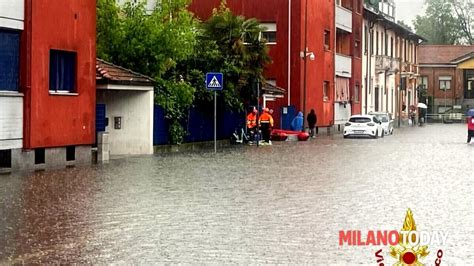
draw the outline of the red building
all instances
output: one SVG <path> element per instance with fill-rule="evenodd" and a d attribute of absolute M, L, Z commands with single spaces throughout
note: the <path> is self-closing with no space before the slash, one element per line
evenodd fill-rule
<path fill-rule="evenodd" d="M 338 6 L 344 4 L 347 12 L 339 15 L 342 20 L 349 20 L 346 30 L 336 29 L 336 4 L 334 0 L 324 1 L 296 0 L 228 0 L 227 5 L 236 14 L 242 15 L 248 18 L 257 18 L 268 30 L 263 32 L 271 47 L 270 52 L 273 62 L 264 73 L 267 80 L 287 90 L 285 97 L 272 102 L 267 102 L 267 106 L 275 110 L 275 119 L 277 126 L 285 126 L 287 106 L 294 106 L 296 111 L 302 110 L 306 115 L 311 109 L 315 109 L 318 119 L 318 126 L 323 127 L 333 126 L 335 122 L 335 108 L 343 103 L 345 109 L 349 106 L 349 113 L 360 113 L 361 107 L 359 101 L 349 105 L 353 100 L 349 94 L 360 95 L 362 73 L 360 55 L 362 20 L 362 1 L 356 0 L 337 1 Z M 347 67 L 350 71 L 345 75 L 348 79 L 347 90 L 347 102 L 341 100 L 341 104 L 336 103 L 336 93 L 335 86 L 336 74 L 335 64 L 336 52 L 349 58 Z M 212 9 L 219 6 L 221 0 L 194 0 L 189 9 L 202 19 L 208 18 L 212 14 Z M 350 92 L 350 88 L 358 88 L 357 92 Z M 338 40 L 336 45 L 336 37 L 343 37 Z M 344 36 L 338 34 L 341 30 Z"/>
<path fill-rule="evenodd" d="M 20 76 L 20 90 L 24 95 L 24 117 L 23 156 L 26 164 L 45 164 L 52 167 L 63 165 L 69 162 L 90 161 L 91 154 L 90 145 L 95 142 L 95 96 L 96 6 L 95 1 L 25 0 L 25 26 L 21 37 Z"/>
<path fill-rule="evenodd" d="M 271 46 L 270 52 L 273 62 L 265 72 L 266 79 L 278 86 L 286 89 L 286 94 L 284 98 L 277 99 L 273 102 L 268 102 L 267 106 L 275 110 L 274 115 L 277 127 L 284 126 L 288 118 L 282 119 L 288 109 L 283 107 L 295 106 L 296 111 L 302 111 L 305 105 L 307 114 L 312 108 L 316 111 L 318 118 L 318 126 L 330 126 L 334 124 L 334 79 L 335 70 L 334 66 L 335 22 L 335 4 L 333 0 L 326 1 L 284 0 L 228 0 L 227 5 L 234 13 L 250 18 L 257 18 L 268 30 L 263 33 Z M 194 0 L 189 9 L 202 19 L 208 18 L 212 14 L 212 9 L 219 6 L 221 0 Z M 307 49 L 305 53 L 305 42 Z"/>

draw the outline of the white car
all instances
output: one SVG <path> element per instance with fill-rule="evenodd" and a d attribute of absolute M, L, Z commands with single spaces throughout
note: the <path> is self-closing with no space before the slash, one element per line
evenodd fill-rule
<path fill-rule="evenodd" d="M 385 135 L 392 135 L 394 130 L 394 121 L 391 117 L 391 114 L 390 114 L 386 112 L 377 112 L 373 113 L 370 113 L 370 114 L 375 116 L 382 124 L 381 123 Z"/>
<path fill-rule="evenodd" d="M 381 124 L 381 120 L 380 122 L 375 115 L 353 115 L 345 125 L 343 134 L 345 138 L 352 136 L 368 136 L 373 138 L 384 137 L 384 130 Z"/>

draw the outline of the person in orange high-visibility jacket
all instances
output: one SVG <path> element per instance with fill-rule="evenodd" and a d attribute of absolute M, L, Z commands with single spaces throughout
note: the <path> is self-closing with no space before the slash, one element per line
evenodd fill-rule
<path fill-rule="evenodd" d="M 262 137 L 265 143 L 270 144 L 271 144 L 270 139 L 271 130 L 272 130 L 274 123 L 273 117 L 270 115 L 269 110 L 268 108 L 265 108 L 259 118 L 259 123 L 262 133 Z"/>
<path fill-rule="evenodd" d="M 247 116 L 247 123 L 246 121 L 247 129 L 247 133 L 251 141 L 253 141 L 254 138 L 257 130 L 257 113 L 258 113 L 256 108 L 254 108 L 251 113 L 250 112 Z"/>
<path fill-rule="evenodd" d="M 254 108 L 251 113 L 250 112 L 247 116 L 247 129 L 250 130 L 254 130 L 257 125 L 257 110 Z"/>

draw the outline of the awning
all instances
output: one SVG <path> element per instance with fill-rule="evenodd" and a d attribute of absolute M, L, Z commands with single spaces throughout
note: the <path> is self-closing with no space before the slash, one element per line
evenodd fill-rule
<path fill-rule="evenodd" d="M 335 89 L 336 93 L 336 97 L 335 101 L 338 102 L 348 102 L 350 98 L 349 82 L 349 78 L 337 77 L 336 76 Z"/>
<path fill-rule="evenodd" d="M 282 88 L 271 84 L 267 82 L 264 82 L 262 85 L 262 90 L 263 94 L 278 96 L 283 96 L 286 92 L 286 90 Z"/>

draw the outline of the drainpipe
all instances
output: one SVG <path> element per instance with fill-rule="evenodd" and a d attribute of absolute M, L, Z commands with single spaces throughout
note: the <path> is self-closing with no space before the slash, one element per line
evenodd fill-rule
<path fill-rule="evenodd" d="M 291 14 L 292 10 L 291 7 L 292 1 L 290 0 L 288 0 L 288 60 L 287 79 L 288 99 L 288 106 L 292 105 L 291 104 Z"/>

